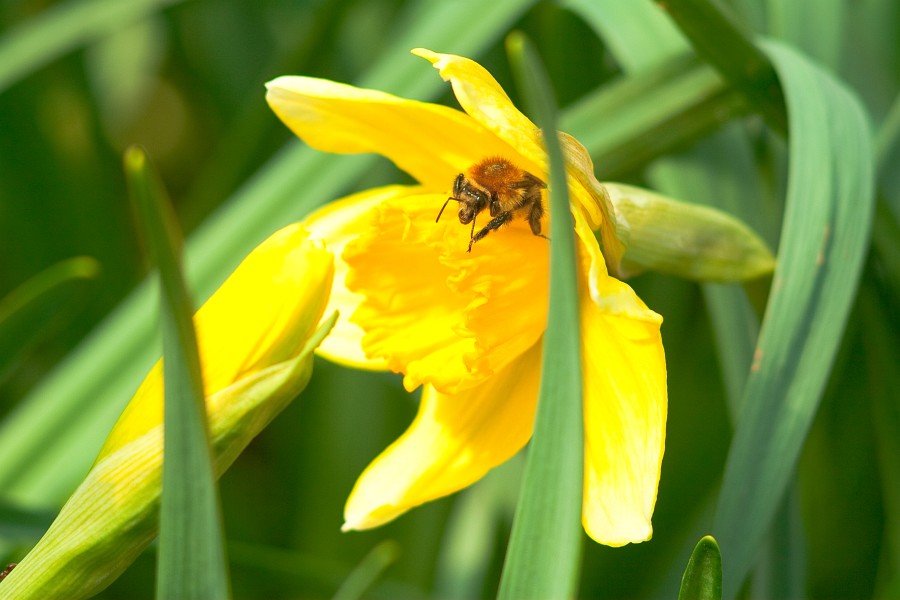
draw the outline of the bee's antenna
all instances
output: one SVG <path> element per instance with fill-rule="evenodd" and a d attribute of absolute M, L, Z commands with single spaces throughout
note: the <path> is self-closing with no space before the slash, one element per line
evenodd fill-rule
<path fill-rule="evenodd" d="M 450 200 L 454 200 L 458 202 L 459 202 L 459 199 L 455 198 L 451 196 L 452 197 L 448 197 L 441 209 L 435 221 L 437 223 L 439 220 L 443 212 Z"/>

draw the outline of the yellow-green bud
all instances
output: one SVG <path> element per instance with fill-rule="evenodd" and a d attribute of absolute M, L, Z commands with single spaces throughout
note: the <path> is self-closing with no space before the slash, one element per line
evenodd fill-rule
<path fill-rule="evenodd" d="M 681 202 L 635 186 L 616 183 L 604 183 L 616 214 L 616 235 L 625 246 L 625 252 L 620 265 L 610 265 L 610 271 L 623 278 L 650 270 L 699 281 L 726 282 L 744 281 L 771 273 L 775 266 L 775 258 L 759 236 L 738 219 L 711 207 Z"/>

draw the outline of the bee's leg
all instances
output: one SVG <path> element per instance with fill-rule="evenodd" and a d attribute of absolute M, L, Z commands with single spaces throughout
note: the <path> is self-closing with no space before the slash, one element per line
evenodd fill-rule
<path fill-rule="evenodd" d="M 493 196 L 490 201 L 489 205 L 489 209 L 491 217 L 496 217 L 502 213 L 503 211 L 502 207 L 499 201 L 496 196 Z"/>
<path fill-rule="evenodd" d="M 541 233 L 541 219 L 543 215 L 543 206 L 539 199 L 534 202 L 528 216 L 528 220 L 532 231 L 534 235 L 550 240 L 549 238 Z"/>
<path fill-rule="evenodd" d="M 511 221 L 512 217 L 512 212 L 505 212 L 489 221 L 487 225 L 471 238 L 468 250 L 470 252 L 474 243 L 484 238 L 492 231 Z"/>

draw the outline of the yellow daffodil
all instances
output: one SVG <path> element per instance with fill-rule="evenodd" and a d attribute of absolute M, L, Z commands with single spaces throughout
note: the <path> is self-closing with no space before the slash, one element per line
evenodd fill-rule
<path fill-rule="evenodd" d="M 251 441 L 305 386 L 312 371 L 313 349 L 326 331 L 315 333 L 328 300 L 333 272 L 333 256 L 297 224 L 279 231 L 254 250 L 197 313 L 194 320 L 202 365 L 210 436 L 216 474 L 221 474 Z M 64 506 L 46 534 L 0 585 L 0 599 L 84 598 L 93 595 L 113 581 L 156 536 L 163 458 L 163 393 L 161 360 L 150 372 L 113 429 L 89 474 Z"/>
<path fill-rule="evenodd" d="M 478 241 L 468 253 L 472 226 L 460 223 L 449 207 L 438 223 L 434 222 L 458 175 L 483 160 L 499 157 L 547 182 L 547 162 L 538 128 L 514 107 L 498 83 L 480 65 L 467 59 L 420 49 L 412 52 L 430 61 L 451 84 L 463 111 L 313 78 L 284 76 L 268 83 L 268 101 L 275 112 L 300 138 L 319 150 L 341 153 L 378 152 L 414 177 L 419 184 L 370 190 L 324 207 L 304 224 L 338 256 L 331 303 L 345 315 L 320 350 L 325 356 L 352 366 L 400 372 L 408 391 L 424 385 L 419 412 L 409 429 L 361 474 L 346 505 L 344 529 L 363 529 L 386 523 L 415 506 L 466 487 L 520 450 L 531 436 L 540 375 L 542 337 L 547 322 L 549 245 L 521 216 Z M 629 286 L 609 276 L 597 235 L 611 264 L 618 264 L 623 252 L 608 195 L 595 178 L 587 151 L 572 138 L 563 134 L 577 242 L 584 383 L 585 458 L 583 520 L 586 532 L 598 542 L 616 546 L 649 539 L 664 446 L 667 397 L 665 362 L 659 330 L 662 318 L 646 307 Z M 476 217 L 476 232 L 491 219 L 487 208 Z M 549 231 L 545 209 L 541 231 Z"/>

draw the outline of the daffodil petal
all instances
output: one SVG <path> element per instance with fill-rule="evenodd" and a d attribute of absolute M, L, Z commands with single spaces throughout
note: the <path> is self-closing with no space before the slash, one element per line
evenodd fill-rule
<path fill-rule="evenodd" d="M 624 243 L 619 237 L 617 230 L 618 215 L 615 210 L 609 192 L 595 177 L 592 159 L 586 148 L 572 136 L 560 132 L 559 137 L 566 159 L 569 180 L 574 182 L 570 186 L 570 193 L 573 199 L 573 206 L 579 207 L 591 231 L 599 231 L 603 246 L 603 255 L 607 264 L 614 266 L 617 273 L 625 250 Z"/>
<path fill-rule="evenodd" d="M 482 385 L 457 395 L 444 395 L 429 387 L 424 389 L 418 414 L 409 429 L 365 470 L 357 482 L 346 504 L 344 530 L 368 529 L 389 522 L 408 510 L 425 502 L 450 494 L 475 482 L 491 469 L 514 455 L 531 437 L 540 375 L 540 344 L 538 344 Z"/>
<path fill-rule="evenodd" d="M 364 331 L 350 319 L 365 297 L 347 289 L 346 280 L 349 268 L 341 256 L 347 244 L 371 228 L 376 208 L 384 201 L 421 193 L 421 188 L 395 185 L 365 191 L 325 205 L 308 216 L 303 223 L 310 232 L 311 239 L 322 240 L 335 257 L 335 271 L 329 304 L 324 314 L 329 315 L 335 310 L 339 311 L 340 317 L 335 326 L 319 347 L 317 353 L 329 360 L 353 368 L 373 370 L 385 370 L 389 367 L 383 358 L 373 359 L 366 356 L 362 348 Z"/>
<path fill-rule="evenodd" d="M 601 310 L 610 314 L 624 315 L 636 319 L 649 321 L 658 325 L 662 320 L 660 316 L 646 306 L 630 287 L 609 276 L 606 263 L 597 241 L 580 211 L 573 211 L 578 251 L 579 269 L 582 287 L 587 290 L 593 303 Z"/>
<path fill-rule="evenodd" d="M 251 252 L 222 285 L 197 312 L 194 319 L 203 374 L 205 394 L 208 398 L 239 380 L 277 363 L 290 359 L 300 351 L 319 321 L 328 300 L 334 266 L 332 257 L 321 242 L 311 242 L 303 226 L 295 224 L 276 232 Z M 142 384 L 116 424 L 101 451 L 98 460 L 117 448 L 143 434 L 162 422 L 163 400 L 163 383 L 161 363 L 157 363 Z"/>
<path fill-rule="evenodd" d="M 404 373 L 404 385 L 411 391 L 423 383 L 433 385 L 443 392 L 452 393 L 476 383 L 462 358 L 475 351 L 475 339 L 465 332 L 465 308 L 468 301 L 449 286 L 448 282 L 455 272 L 440 260 L 448 239 L 464 254 L 468 241 L 468 229 L 446 218 L 438 224 L 433 221 L 446 197 L 433 194 L 419 194 L 382 202 L 374 212 L 374 220 L 368 232 L 347 245 L 342 257 L 350 269 L 346 282 L 351 291 L 365 297 L 350 319 L 365 331 L 362 342 L 364 351 L 371 359 L 384 359 L 391 370 Z"/>
<path fill-rule="evenodd" d="M 450 190 L 455 176 L 486 156 L 496 155 L 518 157 L 517 151 L 481 124 L 462 112 L 445 106 L 403 99 L 386 93 L 315 78 L 295 76 L 282 76 L 268 83 L 267 100 L 272 109 L 289 128 L 309 145 L 322 151 L 338 153 L 377 153 L 386 157 L 421 183 L 435 190 Z"/>
<path fill-rule="evenodd" d="M 515 107 L 503 89 L 490 73 L 475 61 L 455 55 L 438 53 L 418 47 L 411 52 L 431 62 L 444 80 L 450 82 L 457 100 L 466 113 L 516 149 L 523 158 L 522 167 L 546 181 L 547 163 L 540 129 Z M 587 150 L 573 137 L 560 132 L 560 141 L 566 156 L 568 179 L 573 204 L 581 207 L 592 230 L 600 230 L 604 243 L 604 252 L 616 266 L 625 250 L 615 234 L 615 213 L 607 192 L 594 176 L 593 165 Z"/>
<path fill-rule="evenodd" d="M 450 82 L 458 102 L 466 113 L 513 147 L 531 163 L 521 166 L 534 174 L 547 172 L 547 162 L 540 131 L 530 120 L 515 107 L 503 89 L 488 71 L 475 61 L 455 55 L 438 53 L 422 48 L 415 48 L 412 53 L 429 61 L 437 69 L 444 80 Z"/>
<path fill-rule="evenodd" d="M 652 534 L 651 518 L 655 503 L 664 447 L 667 404 L 666 368 L 658 321 L 631 318 L 628 314 L 611 312 L 608 306 L 599 306 L 583 293 L 581 309 L 584 392 L 585 448 L 585 482 L 583 506 L 583 524 L 588 535 L 598 542 L 612 546 L 648 540 Z M 630 290 L 627 285 L 608 277 L 605 287 L 613 292 L 613 297 L 626 295 Z"/>

